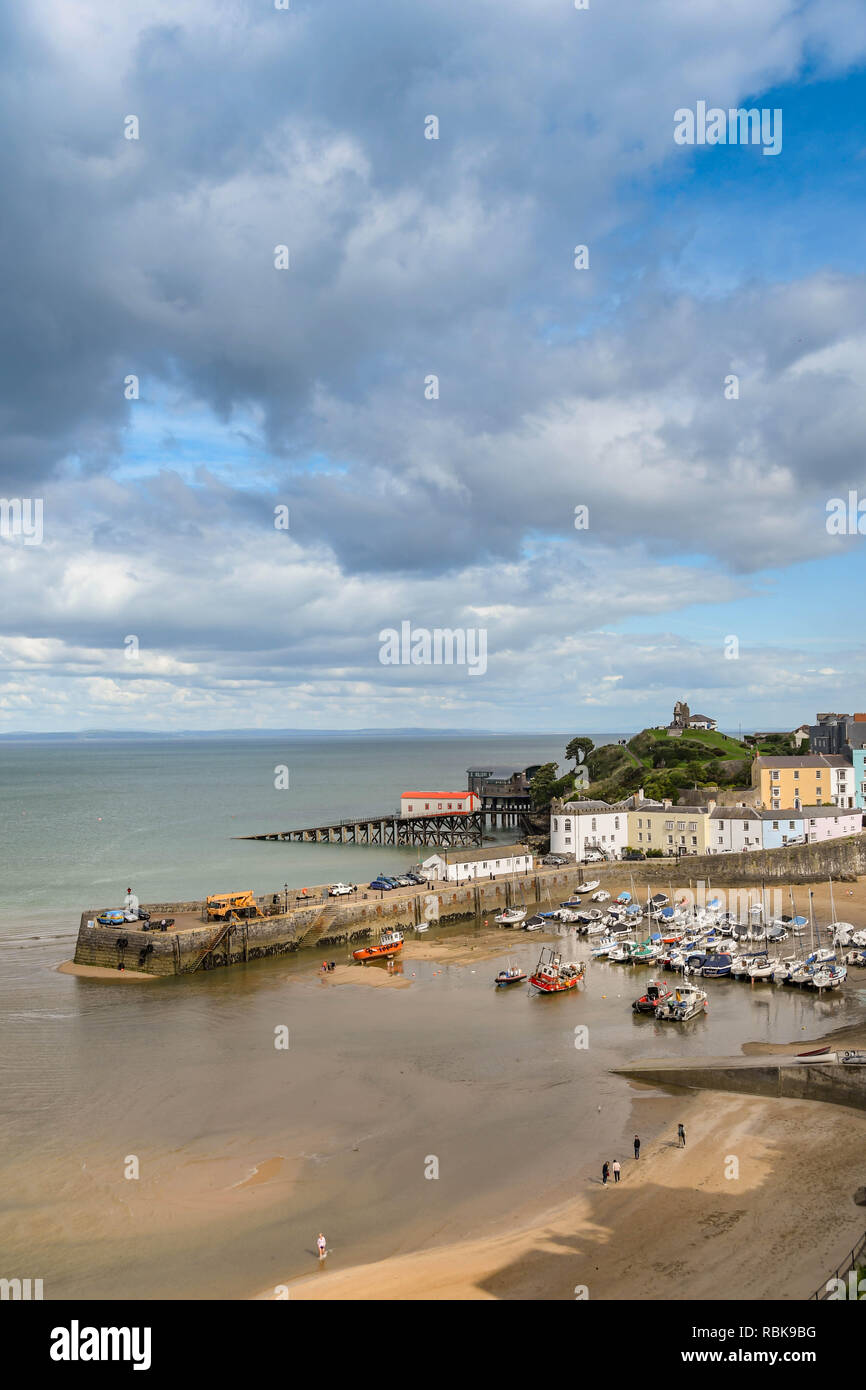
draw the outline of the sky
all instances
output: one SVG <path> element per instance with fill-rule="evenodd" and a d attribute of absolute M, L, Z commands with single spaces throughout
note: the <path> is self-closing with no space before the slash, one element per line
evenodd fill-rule
<path fill-rule="evenodd" d="M 728 728 L 794 728 L 821 711 L 866 709 L 862 613 L 866 395 L 866 9 L 861 0 L 627 0 L 382 0 L 373 7 L 338 0 L 217 0 L 36 0 L 0 11 L 3 314 L 0 413 L 0 731 L 408 727 L 580 732 L 666 723 L 678 698 Z M 758 144 L 678 144 L 676 113 L 699 107 L 781 112 L 777 154 Z M 389 631 L 460 633 L 483 661 L 434 664 L 422 639 L 399 665 L 383 661 Z M 854 493 L 854 516 L 844 535 L 828 530 L 828 507 Z"/>

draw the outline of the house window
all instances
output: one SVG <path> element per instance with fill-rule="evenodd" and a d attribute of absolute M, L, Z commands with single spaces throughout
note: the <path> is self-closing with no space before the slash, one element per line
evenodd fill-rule
<path fill-rule="evenodd" d="M 553 825 L 554 832 L 557 833 L 559 828 L 558 823 L 558 819 L 554 818 Z"/>
<path fill-rule="evenodd" d="M 693 845 L 697 845 L 697 838 L 696 836 L 692 836 L 692 843 Z"/>
<path fill-rule="evenodd" d="M 810 824 L 813 828 L 816 824 L 816 820 L 817 819 L 814 818 L 810 819 Z"/>
<path fill-rule="evenodd" d="M 774 830 L 778 830 L 779 828 L 779 822 L 775 820 L 772 824 Z"/>
<path fill-rule="evenodd" d="M 638 838 L 640 843 L 643 841 L 643 833 L 639 832 Z"/>
<path fill-rule="evenodd" d="M 688 830 L 696 830 L 697 827 L 696 822 L 688 822 Z"/>
<path fill-rule="evenodd" d="M 677 831 L 681 831 L 685 829 L 685 822 L 677 822 Z"/>
<path fill-rule="evenodd" d="M 797 780 L 799 779 L 799 771 L 795 770 L 793 776 L 794 774 L 794 779 Z"/>
<path fill-rule="evenodd" d="M 744 830 L 748 830 L 748 822 L 744 821 L 742 824 Z"/>
<path fill-rule="evenodd" d="M 572 828 L 570 818 L 564 819 L 563 826 L 565 831 L 570 832 Z"/>
<path fill-rule="evenodd" d="M 789 821 L 788 826 L 789 824 L 789 829 L 794 829 L 795 827 L 795 822 L 793 821 Z"/>
<path fill-rule="evenodd" d="M 672 844 L 673 842 L 673 836 L 668 834 L 667 839 L 668 844 Z"/>
<path fill-rule="evenodd" d="M 718 838 L 718 843 L 721 845 L 723 842 L 723 836 L 720 835 Z"/>
<path fill-rule="evenodd" d="M 664 826 L 665 830 L 672 830 L 674 826 L 674 822 L 671 820 L 667 820 L 669 821 L 665 821 Z"/>
<path fill-rule="evenodd" d="M 564 840 L 565 845 L 569 845 L 573 842 L 572 841 L 570 836 L 566 836 Z"/>
<path fill-rule="evenodd" d="M 444 803 L 440 802 L 438 804 L 438 809 L 441 810 L 442 810 L 443 804 Z"/>
<path fill-rule="evenodd" d="M 721 821 L 717 821 L 717 827 L 719 830 L 723 829 L 723 822 Z"/>
<path fill-rule="evenodd" d="M 620 825 L 619 816 L 615 817 L 615 829 L 617 832 L 620 828 Z"/>
<path fill-rule="evenodd" d="M 595 817 L 592 818 L 591 828 L 594 833 L 597 829 L 597 822 Z"/>
<path fill-rule="evenodd" d="M 779 771 L 775 770 L 771 772 L 771 780 L 778 780 L 780 775 Z"/>
<path fill-rule="evenodd" d="M 647 838 L 647 843 L 651 843 L 652 838 L 651 833 L 648 833 Z"/>
<path fill-rule="evenodd" d="M 483 868 L 486 869 L 488 868 L 488 864 L 485 860 L 482 865 Z"/>
<path fill-rule="evenodd" d="M 429 803 L 425 803 L 424 809 L 429 811 L 430 807 Z"/>

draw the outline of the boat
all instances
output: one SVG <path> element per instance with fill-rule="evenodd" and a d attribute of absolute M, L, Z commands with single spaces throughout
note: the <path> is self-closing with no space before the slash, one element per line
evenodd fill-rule
<path fill-rule="evenodd" d="M 845 1050 L 838 1056 L 843 1065 L 854 1065 L 861 1066 L 866 1065 L 866 1052 L 859 1050 Z"/>
<path fill-rule="evenodd" d="M 617 904 L 625 906 L 632 902 L 632 894 L 626 891 L 619 894 L 615 900 Z"/>
<path fill-rule="evenodd" d="M 731 975 L 732 959 L 730 953 L 715 953 L 706 956 L 700 968 L 702 978 L 719 978 Z"/>
<path fill-rule="evenodd" d="M 574 891 L 577 893 L 588 893 L 599 888 L 600 880 L 591 880 L 591 881 L 578 885 Z"/>
<path fill-rule="evenodd" d="M 825 1057 L 830 1054 L 831 1050 L 832 1049 L 828 1046 L 823 1047 L 795 1055 L 799 1058 L 809 1058 L 813 1059 L 819 1057 Z"/>
<path fill-rule="evenodd" d="M 654 1011 L 656 1019 L 663 1021 L 671 1021 L 684 1022 L 708 1010 L 706 992 L 693 985 L 684 984 L 676 986 L 672 997 L 658 1005 Z"/>
<path fill-rule="evenodd" d="M 572 896 L 571 898 L 560 903 L 560 908 L 571 909 L 579 907 L 581 902 L 580 896 Z"/>
<path fill-rule="evenodd" d="M 497 987 L 505 987 L 525 981 L 527 977 L 526 973 L 518 968 L 519 967 L 509 966 L 500 970 L 495 978 L 494 983 Z"/>
<path fill-rule="evenodd" d="M 616 937 L 606 935 L 591 948 L 591 956 L 596 959 L 601 959 L 606 958 L 611 950 L 619 945 Z"/>
<path fill-rule="evenodd" d="M 505 909 L 494 917 L 495 923 L 500 926 L 513 927 L 522 923 L 527 915 L 527 908 L 510 907 Z"/>
<path fill-rule="evenodd" d="M 601 890 L 592 894 L 592 901 L 599 902 L 606 902 L 610 900 L 610 893 L 605 890 Z"/>
<path fill-rule="evenodd" d="M 847 967 L 834 960 L 817 967 L 813 970 L 811 980 L 807 982 L 813 988 L 819 991 L 826 989 L 840 988 L 847 976 Z"/>
<path fill-rule="evenodd" d="M 752 981 L 774 981 L 777 962 L 765 956 L 755 958 L 748 970 L 748 978 Z"/>
<path fill-rule="evenodd" d="M 403 934 L 397 929 L 385 931 L 377 944 L 360 948 L 353 952 L 353 959 L 362 962 L 392 956 L 401 950 L 403 945 Z"/>
<path fill-rule="evenodd" d="M 608 954 L 608 960 L 614 963 L 626 963 L 630 961 L 632 957 L 632 953 L 637 947 L 637 942 L 633 940 L 619 940 L 615 946 L 611 948 Z"/>
<path fill-rule="evenodd" d="M 656 962 L 661 952 L 661 944 L 658 939 L 648 938 L 643 942 L 638 944 L 632 952 L 629 961 L 634 964 L 651 964 Z"/>
<path fill-rule="evenodd" d="M 545 930 L 549 925 L 541 914 L 536 914 L 525 919 L 522 924 L 524 930 L 530 931 Z"/>
<path fill-rule="evenodd" d="M 671 998 L 673 991 L 666 981 L 651 981 L 648 985 L 644 995 L 633 1001 L 632 1008 L 634 1013 L 653 1013 L 658 1006 Z"/>
<path fill-rule="evenodd" d="M 585 963 L 576 963 L 563 964 L 561 955 L 552 948 L 543 948 L 537 965 L 528 982 L 541 994 L 550 994 L 574 990 L 585 974 Z"/>
<path fill-rule="evenodd" d="M 862 968 L 866 967 L 866 950 L 861 949 L 850 951 L 844 956 L 844 962 L 847 966 Z"/>

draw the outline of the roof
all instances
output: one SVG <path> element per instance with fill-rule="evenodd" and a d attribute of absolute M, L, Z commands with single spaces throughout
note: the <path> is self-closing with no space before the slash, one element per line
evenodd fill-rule
<path fill-rule="evenodd" d="M 849 760 L 840 754 L 811 754 L 807 755 L 781 756 L 760 756 L 755 759 L 755 764 L 759 769 L 814 768 L 830 767 L 828 768 L 851 767 Z"/>
<path fill-rule="evenodd" d="M 710 813 L 710 819 L 721 820 L 729 819 L 734 820 L 749 820 L 760 819 L 760 814 L 755 808 L 743 805 L 737 806 L 722 806 L 716 805 Z"/>
<path fill-rule="evenodd" d="M 491 844 L 485 847 L 472 849 L 461 848 L 438 852 L 429 858 L 440 858 L 447 864 L 475 862 L 481 860 L 501 859 L 519 855 L 526 855 L 530 853 L 527 846 L 522 844 L 499 845 Z"/>
<path fill-rule="evenodd" d="M 592 814 L 611 812 L 619 809 L 602 800 L 595 800 L 588 799 L 577 801 L 571 801 L 563 804 L 561 814 L 568 814 L 573 815 L 585 813 Z"/>
<path fill-rule="evenodd" d="M 689 715 L 690 722 L 697 720 L 716 723 L 716 721 L 713 717 L 695 713 Z"/>
<path fill-rule="evenodd" d="M 468 790 L 460 791 L 406 791 L 401 794 L 401 800 L 408 797 L 421 798 L 451 798 L 451 799 L 468 797 L 470 794 Z M 471 793 L 471 795 L 478 795 L 475 793 Z"/>

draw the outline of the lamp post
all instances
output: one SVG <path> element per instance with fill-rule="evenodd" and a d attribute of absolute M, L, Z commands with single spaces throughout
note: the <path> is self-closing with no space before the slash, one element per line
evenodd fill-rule
<path fill-rule="evenodd" d="M 288 895 L 289 888 L 287 883 L 284 883 L 284 913 L 287 913 Z"/>

